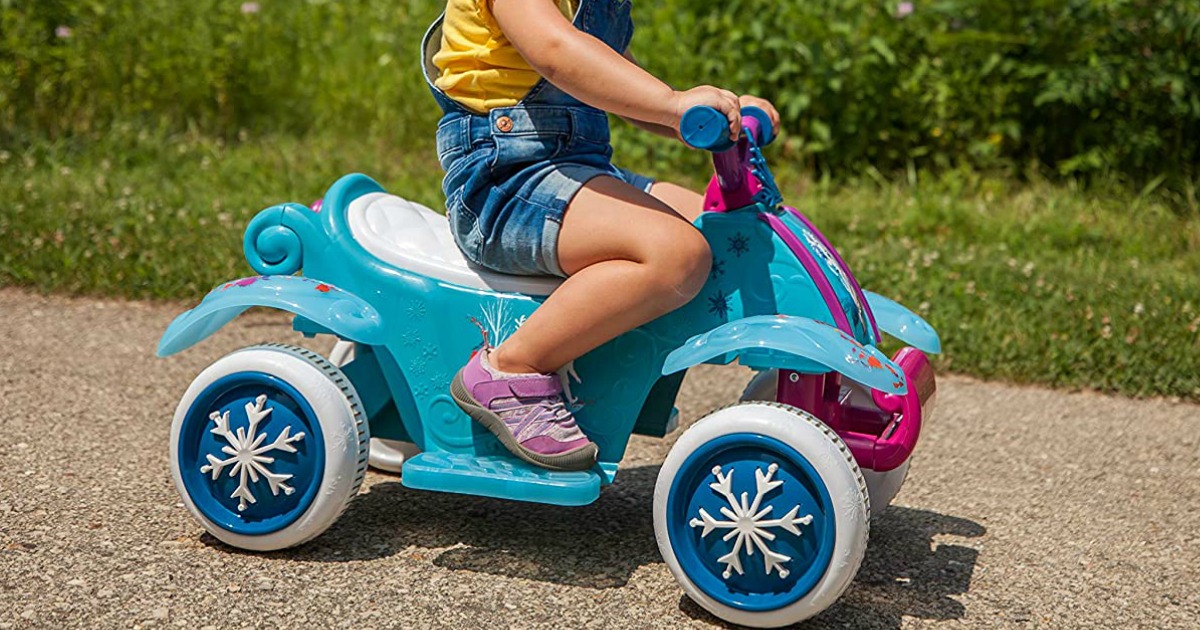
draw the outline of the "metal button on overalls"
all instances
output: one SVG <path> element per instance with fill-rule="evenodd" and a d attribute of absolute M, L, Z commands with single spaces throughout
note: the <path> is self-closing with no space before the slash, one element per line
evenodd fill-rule
<path fill-rule="evenodd" d="M 514 124 L 511 118 L 507 116 L 499 116 L 496 121 L 496 127 L 499 131 L 507 133 L 513 129 Z"/>

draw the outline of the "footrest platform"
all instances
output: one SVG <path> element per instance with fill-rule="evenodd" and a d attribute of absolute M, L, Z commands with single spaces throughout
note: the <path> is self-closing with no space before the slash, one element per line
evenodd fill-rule
<path fill-rule="evenodd" d="M 404 461 L 401 480 L 407 488 L 466 494 L 522 501 L 571 506 L 589 505 L 599 497 L 601 482 L 600 470 L 569 472 L 550 471 L 530 465 L 514 457 L 490 455 L 482 456 L 436 452 L 426 452 Z"/>

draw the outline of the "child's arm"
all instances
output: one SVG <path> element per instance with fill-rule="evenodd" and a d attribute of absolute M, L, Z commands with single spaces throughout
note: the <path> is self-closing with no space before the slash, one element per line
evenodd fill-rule
<path fill-rule="evenodd" d="M 561 13 L 553 0 L 491 0 L 494 15 L 504 34 L 534 70 L 553 84 L 582 102 L 625 118 L 671 130 L 671 137 L 678 137 L 679 122 L 683 114 L 693 106 L 708 105 L 724 113 L 729 118 L 731 138 L 740 133 L 739 99 L 734 93 L 710 86 L 702 86 L 685 91 L 676 91 L 597 39 L 576 29 Z"/>
<path fill-rule="evenodd" d="M 667 126 L 623 116 L 621 116 L 622 119 L 641 130 L 665 137 L 675 139 L 679 137 L 678 130 Z M 631 63 L 641 68 L 641 66 L 633 55 L 631 50 L 626 50 L 623 56 Z"/>
<path fill-rule="evenodd" d="M 738 98 L 740 107 L 756 106 L 766 112 L 776 130 L 780 130 L 780 117 L 775 107 L 768 100 L 749 95 L 743 95 Z M 678 130 L 653 123 L 622 117 L 627 122 L 642 130 L 669 138 L 678 138 Z M 631 50 L 627 50 L 623 56 L 632 63 L 641 67 Z"/>

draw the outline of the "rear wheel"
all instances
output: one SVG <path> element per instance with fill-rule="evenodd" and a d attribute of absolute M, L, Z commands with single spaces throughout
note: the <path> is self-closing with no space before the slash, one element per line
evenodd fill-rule
<path fill-rule="evenodd" d="M 292 346 L 273 344 L 245 348 L 219 359 L 194 379 L 177 407 L 171 429 L 170 458 L 173 479 L 186 507 L 210 534 L 228 545 L 255 551 L 270 551 L 302 544 L 324 532 L 338 518 L 355 495 L 365 475 L 369 428 L 356 392 L 340 370 L 312 351 Z"/>
<path fill-rule="evenodd" d="M 371 438 L 370 442 L 368 463 L 371 467 L 381 471 L 397 474 L 402 472 L 403 463 L 421 452 L 420 448 L 416 444 L 404 441 L 379 438 Z M 333 365 L 341 367 L 354 359 L 356 343 L 339 339 L 329 354 L 329 360 Z"/>

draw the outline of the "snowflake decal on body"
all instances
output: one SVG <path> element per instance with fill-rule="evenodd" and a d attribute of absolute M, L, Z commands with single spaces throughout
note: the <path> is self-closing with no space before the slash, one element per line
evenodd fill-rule
<path fill-rule="evenodd" d="M 424 301 L 411 301 L 406 310 L 408 318 L 414 321 L 423 321 L 427 313 L 427 308 Z"/>
<path fill-rule="evenodd" d="M 723 260 L 713 259 L 710 271 L 710 279 L 717 279 L 725 274 L 725 263 Z"/>
<path fill-rule="evenodd" d="M 737 233 L 729 238 L 729 244 L 728 251 L 735 254 L 739 258 L 744 254 L 750 252 L 749 241 L 749 237 L 741 233 Z"/>
<path fill-rule="evenodd" d="M 702 528 L 701 537 L 706 537 L 716 529 L 731 530 L 721 538 L 726 541 L 735 538 L 733 550 L 717 559 L 726 567 L 721 577 L 729 579 L 735 570 L 740 576 L 744 574 L 741 558 L 743 550 L 748 556 L 753 556 L 757 547 L 764 557 L 764 572 L 769 576 L 774 569 L 780 578 L 786 578 L 790 572 L 784 565 L 792 557 L 771 550 L 769 544 L 778 537 L 770 529 L 781 528 L 796 536 L 801 535 L 798 525 L 810 525 L 813 521 L 813 515 L 797 516 L 800 509 L 798 504 L 781 518 L 771 519 L 765 518 L 774 510 L 773 506 L 760 507 L 767 493 L 783 485 L 783 481 L 773 479 L 779 465 L 771 463 L 764 474 L 761 468 L 755 468 L 756 495 L 751 503 L 748 499 L 748 493 L 743 492 L 739 501 L 732 490 L 733 469 L 723 474 L 720 466 L 715 466 L 712 471 L 717 480 L 708 486 L 726 499 L 729 507 L 721 507 L 719 512 L 729 520 L 718 520 L 700 507 L 699 518 L 690 519 L 689 525 L 694 528 Z"/>
<path fill-rule="evenodd" d="M 415 347 L 422 346 L 424 342 L 421 334 L 412 330 L 407 330 L 401 334 L 400 340 L 402 344 L 407 347 Z"/>
<path fill-rule="evenodd" d="M 238 427 L 235 434 L 229 427 L 229 411 L 211 413 L 210 418 L 215 425 L 210 432 L 223 438 L 229 443 L 220 450 L 231 457 L 223 460 L 212 454 L 207 455 L 208 464 L 201 467 L 200 472 L 211 475 L 212 480 L 217 480 L 226 467 L 230 468 L 228 477 L 239 477 L 238 487 L 229 497 L 239 499 L 238 511 L 243 511 L 258 500 L 251 491 L 251 485 L 257 483 L 261 477 L 266 479 L 273 495 L 277 497 L 281 489 L 286 496 L 292 494 L 295 489 L 285 483 L 293 475 L 272 473 L 268 467 L 276 459 L 265 454 L 274 451 L 293 453 L 298 451 L 292 444 L 305 438 L 303 431 L 290 436 L 291 426 L 286 426 L 272 443 L 262 446 L 267 434 L 257 434 L 257 425 L 271 413 L 272 409 L 266 407 L 267 395 L 260 395 L 251 403 L 244 405 L 249 427 Z"/>
<path fill-rule="evenodd" d="M 726 320 L 731 309 L 730 304 L 730 296 L 723 291 L 719 289 L 712 295 L 708 297 L 709 305 L 708 312 Z"/>

